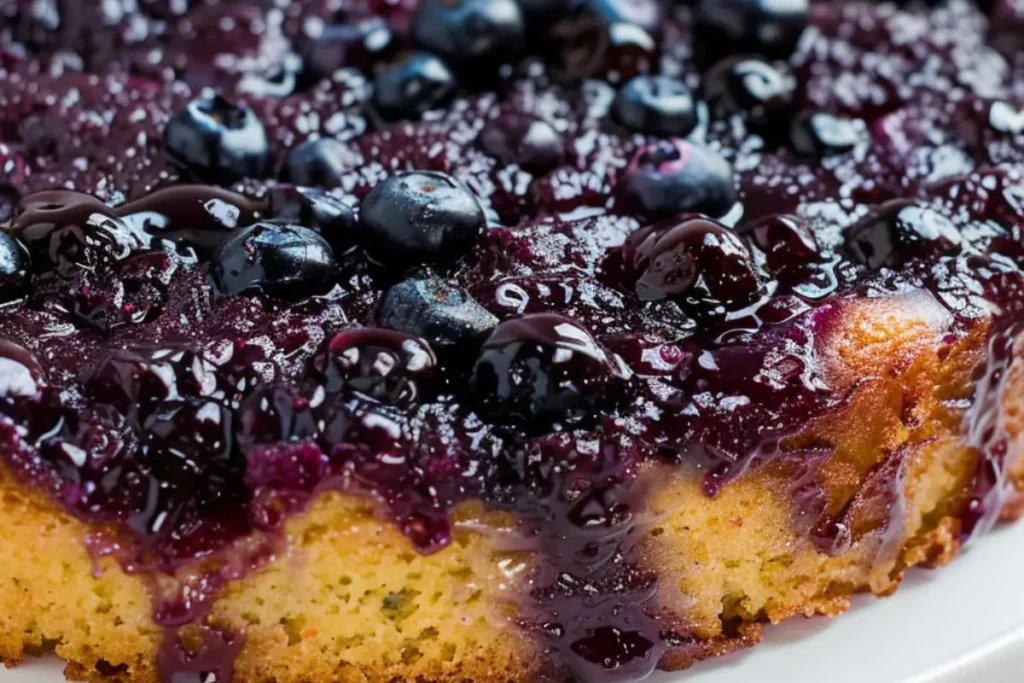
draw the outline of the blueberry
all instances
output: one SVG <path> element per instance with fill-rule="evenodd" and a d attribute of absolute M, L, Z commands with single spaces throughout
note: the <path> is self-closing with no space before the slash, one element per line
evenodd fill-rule
<path fill-rule="evenodd" d="M 498 319 L 484 308 L 464 290 L 447 284 L 436 278 L 416 278 L 399 283 L 389 290 L 383 302 L 378 318 L 381 326 L 424 338 L 437 347 L 446 347 L 482 337 L 497 325 Z"/>
<path fill-rule="evenodd" d="M 827 156 L 845 153 L 852 150 L 867 138 L 867 128 L 861 121 L 823 112 L 807 112 L 793 119 L 790 130 L 790 142 L 793 149 L 800 156 L 812 159 L 820 159 Z"/>
<path fill-rule="evenodd" d="M 269 218 L 276 222 L 284 222 L 297 225 L 314 230 L 327 241 L 337 256 L 355 247 L 357 219 L 353 208 L 334 196 L 324 191 L 307 187 L 289 186 L 276 186 L 267 193 L 267 211 Z"/>
<path fill-rule="evenodd" d="M 449 175 L 440 172 L 412 171 L 389 177 L 372 190 L 363 200 L 360 207 L 361 238 L 372 260 L 382 264 L 410 265 L 453 261 L 466 252 L 485 227 L 485 215 L 477 199 L 466 187 Z"/>
<path fill-rule="evenodd" d="M 696 126 L 698 121 L 693 94 L 688 86 L 680 80 L 663 76 L 651 76 L 641 75 L 633 78 L 620 89 L 611 105 L 611 113 L 617 121 L 633 131 L 660 137 L 686 137 Z"/>
<path fill-rule="evenodd" d="M 786 215 L 776 215 L 763 218 L 746 230 L 753 236 L 755 243 L 765 252 L 767 265 L 774 271 L 782 270 L 791 265 L 805 264 L 820 259 L 821 251 L 813 232 L 807 222 L 798 216 Z"/>
<path fill-rule="evenodd" d="M 480 133 L 479 143 L 482 149 L 506 165 L 516 165 L 530 173 L 540 175 L 562 164 L 565 158 L 565 145 L 563 137 L 546 121 L 521 112 L 506 112 L 501 114 L 487 124 Z"/>
<path fill-rule="evenodd" d="M 13 236 L 0 229 L 0 304 L 22 297 L 27 289 L 30 267 L 30 260 L 27 249 Z"/>
<path fill-rule="evenodd" d="M 795 94 L 795 80 L 790 74 L 758 57 L 743 56 L 724 59 L 708 70 L 704 77 L 703 86 L 704 97 L 713 115 L 720 117 L 726 117 L 736 114 L 744 114 L 751 129 L 760 132 L 790 120 L 790 111 Z"/>
<path fill-rule="evenodd" d="M 212 97 L 193 100 L 184 109 L 171 117 L 164 130 L 164 149 L 170 161 L 202 179 L 219 184 L 230 184 L 245 177 L 262 178 L 267 176 L 270 165 L 270 142 L 263 124 L 250 108 L 241 104 L 234 104 L 218 94 Z"/>
<path fill-rule="evenodd" d="M 313 76 L 326 79 L 344 66 L 368 71 L 378 62 L 389 54 L 395 44 L 393 32 L 387 21 L 381 17 L 368 17 L 358 21 L 343 23 L 323 23 L 316 20 L 305 24 L 301 50 L 306 67 Z"/>
<path fill-rule="evenodd" d="M 273 296 L 292 298 L 321 294 L 329 290 L 334 284 L 337 268 L 334 254 L 329 244 L 313 230 L 299 226 L 268 223 L 259 223 L 239 232 L 221 246 L 215 254 L 211 272 L 216 285 L 223 294 L 232 295 L 259 289 Z"/>
<path fill-rule="evenodd" d="M 560 80 L 573 82 L 591 78 L 602 77 L 612 82 L 620 82 L 655 69 L 658 59 L 658 46 L 650 31 L 635 22 L 609 20 L 609 15 L 594 10 L 591 3 L 583 3 L 580 9 L 571 12 L 553 25 L 544 46 L 547 52 L 553 75 Z"/>
<path fill-rule="evenodd" d="M 487 419 L 497 423 L 516 425 L 531 431 L 546 431 L 558 425 L 571 426 L 592 417 L 598 410 L 612 407 L 629 372 L 622 360 L 602 347 L 580 323 L 557 314 L 542 313 L 502 322 L 486 341 L 472 371 L 468 387 L 478 412 Z"/>
<path fill-rule="evenodd" d="M 724 216 L 736 204 L 738 197 L 733 179 L 731 166 L 721 156 L 707 148 L 693 145 L 684 141 L 674 139 L 658 142 L 638 150 L 625 171 L 617 187 L 617 196 L 627 210 L 648 219 L 656 220 L 683 213 L 702 213 L 714 217 Z"/>
<path fill-rule="evenodd" d="M 701 217 L 687 217 L 660 222 L 631 234 L 623 247 L 623 261 L 632 281 L 632 286 L 640 300 L 649 301 L 673 298 L 687 306 L 690 311 L 698 314 L 717 313 L 742 307 L 751 302 L 759 290 L 757 271 L 752 255 L 743 240 L 733 231 L 712 220 Z"/>
<path fill-rule="evenodd" d="M 426 52 L 414 52 L 393 66 L 377 75 L 374 82 L 371 104 L 373 112 L 386 121 L 396 121 L 404 119 L 416 119 L 426 112 L 444 106 L 455 94 L 455 81 L 452 72 L 438 57 Z"/>
<path fill-rule="evenodd" d="M 302 186 L 330 188 L 338 187 L 341 183 L 344 174 L 358 168 L 361 162 L 361 157 L 346 145 L 332 138 L 316 138 L 304 142 L 291 149 L 286 157 L 282 175 L 284 180 Z"/>
<path fill-rule="evenodd" d="M 846 231 L 845 238 L 846 249 L 853 260 L 873 270 L 885 267 L 898 267 L 915 256 L 926 255 L 958 254 L 961 249 L 961 235 L 957 227 L 946 217 L 931 207 L 920 204 L 912 200 L 893 200 L 878 207 Z"/>
<path fill-rule="evenodd" d="M 622 23 L 636 25 L 653 35 L 659 33 L 664 17 L 663 3 L 659 0 L 569 0 L 570 10 L 583 15 L 588 15 L 609 25 Z"/>
<path fill-rule="evenodd" d="M 433 351 L 424 340 L 401 332 L 376 328 L 359 328 L 340 332 L 332 338 L 325 352 L 314 359 L 314 373 L 326 393 L 354 392 L 384 404 L 410 408 L 420 402 L 429 386 L 437 361 Z"/>
<path fill-rule="evenodd" d="M 149 246 L 149 237 L 116 217 L 113 210 L 94 197 L 81 193 L 59 190 L 37 192 L 23 198 L 19 204 L 19 214 L 12 226 L 12 233 L 29 249 L 34 269 L 38 272 L 52 271 L 60 277 L 69 278 L 81 271 L 93 272 L 110 266 Z"/>
<path fill-rule="evenodd" d="M 419 46 L 435 53 L 457 68 L 472 70 L 484 68 L 517 58 L 523 52 L 525 40 L 525 22 L 521 9 L 515 0 L 421 0 L 412 21 L 412 35 Z"/>
<path fill-rule="evenodd" d="M 808 23 L 809 11 L 809 0 L 701 0 L 694 10 L 693 24 L 694 56 L 700 66 L 706 67 L 726 56 L 743 53 L 754 53 L 770 59 L 788 59 L 793 53 Z"/>

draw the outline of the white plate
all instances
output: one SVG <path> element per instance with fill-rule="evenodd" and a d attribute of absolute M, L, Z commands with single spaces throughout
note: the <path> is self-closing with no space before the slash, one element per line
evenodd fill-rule
<path fill-rule="evenodd" d="M 1024 680 L 1024 523 L 1000 529 L 976 543 L 950 565 L 935 572 L 914 570 L 894 597 L 879 600 L 868 598 L 857 599 L 855 607 L 838 619 L 792 620 L 768 631 L 764 644 L 748 651 L 702 664 L 682 674 L 656 676 L 650 683 L 816 683 L 1020 683 Z M 15 671 L 0 670 L 0 683 L 63 683 L 61 665 L 52 658 L 31 663 Z"/>

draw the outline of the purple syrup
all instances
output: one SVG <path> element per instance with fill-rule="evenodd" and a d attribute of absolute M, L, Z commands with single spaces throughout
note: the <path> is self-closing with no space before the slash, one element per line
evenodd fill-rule
<path fill-rule="evenodd" d="M 1012 491 L 1006 469 L 1016 461 L 1001 410 L 1024 316 L 1021 84 L 983 47 L 985 18 L 967 4 L 916 18 L 930 27 L 908 46 L 902 9 L 880 13 L 872 4 L 815 3 L 811 46 L 796 47 L 807 17 L 801 14 L 780 36 L 797 83 L 785 106 L 851 121 L 866 135 L 821 147 L 769 134 L 740 106 L 699 125 L 693 142 L 625 136 L 607 124 L 608 85 L 657 68 L 696 84 L 690 58 L 694 45 L 685 14 L 660 17 L 656 3 L 581 2 L 568 16 L 543 17 L 552 34 L 531 36 L 549 63 L 502 72 L 499 92 L 461 92 L 448 110 L 426 113 L 455 94 L 442 64 L 437 95 L 403 103 L 397 125 L 372 124 L 365 78 L 390 71 L 380 61 L 410 44 L 411 3 L 373 0 L 346 17 L 295 2 L 279 23 L 254 4 L 197 7 L 170 24 L 161 3 L 144 1 L 129 25 L 88 4 L 52 31 L 38 15 L 16 8 L 0 51 L 0 150 L 9 186 L 0 187 L 0 214 L 33 256 L 34 285 L 0 307 L 0 459 L 78 518 L 118 530 L 86 540 L 93 557 L 114 556 L 129 572 L 176 577 L 165 594 L 152 579 L 156 621 L 166 629 L 159 662 L 164 683 L 228 682 L 245 634 L 221 633 L 203 622 L 223 587 L 274 558 L 283 522 L 324 490 L 373 496 L 420 553 L 441 552 L 453 539 L 449 509 L 470 498 L 519 515 L 521 536 L 539 557 L 524 591 L 522 625 L 546 644 L 552 677 L 618 681 L 642 679 L 668 654 L 684 659 L 702 646 L 680 615 L 658 606 L 659 577 L 641 567 L 635 546 L 646 531 L 644 465 L 655 461 L 698 473 L 708 496 L 769 460 L 789 468 L 796 528 L 826 553 L 840 554 L 865 533 L 880 533 L 882 553 L 899 525 L 902 453 L 893 454 L 869 474 L 864 489 L 883 501 L 867 528 L 856 527 L 852 506 L 829 517 L 815 466 L 832 454 L 832 444 L 791 452 L 779 445 L 814 418 L 845 406 L 847 394 L 832 385 L 820 351 L 848 309 L 864 297 L 905 297 L 949 312 L 949 345 L 991 320 L 986 361 L 976 372 L 976 395 L 964 418 L 965 441 L 981 453 L 962 530 L 968 538 L 993 526 Z M 316 137 L 345 139 L 345 163 L 330 166 L 330 193 L 250 178 L 229 189 L 187 184 L 161 152 L 162 126 L 208 84 L 247 104 L 265 126 L 278 167 L 294 180 L 325 175 L 296 172 L 290 151 Z M 413 170 L 449 173 L 477 197 L 490 228 L 475 219 L 464 259 L 431 258 L 428 273 L 367 268 L 355 208 L 388 174 Z M 293 301 L 257 291 L 229 297 L 211 286 L 208 261 L 222 244 L 256 222 L 281 219 L 320 231 L 342 262 L 332 286 Z M 466 291 L 501 324 L 483 324 L 453 353 L 380 328 L 386 295 L 399 276 L 437 278 L 440 291 Z M 512 409 L 482 410 L 472 371 L 483 363 L 535 385 Z M 700 230 L 647 224 L 685 209 L 715 214 Z M 545 420 L 503 419 L 539 397 Z M 1013 51 L 1016 33 L 996 29 L 994 47 Z M 539 319 L 568 324 L 572 344 Z M 963 90 L 961 103 L 948 106 L 950 83 Z M 217 559 L 217 572 L 196 570 L 203 559 Z"/>

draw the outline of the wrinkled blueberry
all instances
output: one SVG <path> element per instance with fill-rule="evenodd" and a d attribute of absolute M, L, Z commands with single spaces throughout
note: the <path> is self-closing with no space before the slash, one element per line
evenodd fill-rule
<path fill-rule="evenodd" d="M 704 97 L 713 115 L 724 118 L 738 113 L 745 116 L 751 129 L 759 132 L 783 122 L 788 122 L 795 91 L 795 80 L 790 74 L 758 57 L 745 56 L 724 59 L 705 73 L 703 87 Z"/>
<path fill-rule="evenodd" d="M 373 112 L 386 121 L 396 121 L 404 119 L 416 119 L 426 112 L 443 106 L 454 96 L 455 82 L 452 72 L 438 57 L 426 52 L 414 52 L 388 69 L 378 74 L 374 81 L 371 103 Z"/>
<path fill-rule="evenodd" d="M 333 286 L 337 269 L 335 257 L 330 245 L 313 230 L 299 226 L 268 223 L 259 223 L 239 232 L 220 247 L 214 257 L 211 273 L 218 288 L 223 294 L 231 295 L 254 290 L 261 290 L 274 296 L 293 298 L 325 293 Z"/>
<path fill-rule="evenodd" d="M 604 349 L 580 323 L 561 315 L 545 313 L 526 316 L 501 323 L 486 341 L 472 371 L 469 386 L 477 411 L 486 419 L 499 423 L 516 425 L 531 431 L 546 431 L 557 425 L 572 425 L 591 417 L 597 410 L 611 406 L 618 397 L 619 386 L 630 374 L 621 359 Z"/>
<path fill-rule="evenodd" d="M 268 175 L 270 160 L 270 145 L 268 136 L 262 122 L 248 106 L 232 103 L 220 95 L 194 100 L 169 120 L 164 131 L 164 148 L 169 160 L 206 181 L 222 184 L 230 184 L 245 177 L 262 178 Z"/>
<path fill-rule="evenodd" d="M 325 188 L 334 188 L 340 185 L 344 174 L 353 170 L 361 164 L 361 158 L 346 145 L 332 138 L 318 138 L 306 141 L 292 148 L 286 157 L 282 175 L 285 181 L 298 185 Z"/>
<path fill-rule="evenodd" d="M 484 308 L 464 290 L 447 284 L 436 278 L 416 278 L 399 283 L 389 290 L 383 302 L 378 318 L 380 326 L 425 338 L 432 344 L 439 347 L 449 346 L 481 337 L 497 325 L 498 319 Z"/>
<path fill-rule="evenodd" d="M 27 249 L 13 236 L 0 229 L 0 303 L 6 302 L 22 297 L 27 288 L 31 265 Z"/>
<path fill-rule="evenodd" d="M 38 273 L 51 270 L 61 277 L 71 277 L 79 270 L 94 271 L 108 267 L 149 245 L 149 237 L 114 216 L 114 212 L 101 201 L 89 195 L 69 191 L 54 190 L 36 193 L 23 198 L 19 205 L 19 214 L 12 226 L 12 232 L 29 250 L 34 268 Z"/>
<path fill-rule="evenodd" d="M 823 112 L 808 112 L 793 119 L 790 130 L 790 142 L 794 151 L 801 156 L 813 159 L 817 159 L 836 154 L 841 154 L 852 150 L 866 138 L 866 126 L 860 121 Z"/>
<path fill-rule="evenodd" d="M 588 8 L 586 2 L 583 9 L 572 12 L 554 24 L 544 46 L 547 52 L 553 75 L 560 80 L 573 82 L 600 76 L 614 83 L 625 81 L 639 74 L 646 74 L 655 70 L 658 59 L 658 45 L 650 32 L 640 25 L 625 21 L 611 21 Z"/>
<path fill-rule="evenodd" d="M 694 99 L 690 88 L 680 80 L 664 76 L 648 76 L 642 75 L 633 78 L 620 89 L 612 103 L 611 112 L 616 120 L 631 130 L 659 137 L 685 137 L 695 128 L 698 122 Z"/>
<path fill-rule="evenodd" d="M 528 172 L 538 175 L 546 172 L 562 164 L 565 157 L 565 144 L 561 135 L 546 121 L 520 112 L 506 112 L 489 121 L 480 134 L 479 143 L 482 149 L 506 165 L 517 165 Z"/>
<path fill-rule="evenodd" d="M 694 313 L 717 313 L 742 307 L 753 299 L 759 290 L 759 283 L 753 258 L 745 243 L 735 232 L 710 219 L 692 216 L 660 222 L 637 231 L 629 236 L 623 248 L 623 261 L 633 288 L 640 300 L 649 301 L 673 298 L 688 306 Z"/>
<path fill-rule="evenodd" d="M 736 203 L 738 197 L 729 163 L 718 154 L 707 148 L 674 139 L 655 143 L 637 151 L 621 177 L 616 190 L 617 197 L 627 211 L 649 219 L 655 220 L 683 213 L 702 213 L 714 217 L 724 216 Z"/>
<path fill-rule="evenodd" d="M 319 21 L 306 22 L 300 48 L 306 67 L 313 76 L 321 78 L 329 77 L 340 68 L 347 67 L 368 71 L 391 51 L 396 43 L 391 28 L 383 17 L 368 17 L 361 20 L 349 23 L 323 23 Z"/>
<path fill-rule="evenodd" d="M 267 212 L 270 219 L 297 225 L 314 230 L 325 239 L 337 255 L 344 253 L 355 245 L 356 237 L 356 218 L 354 209 L 343 201 L 324 191 L 307 187 L 287 186 L 276 186 L 267 193 Z"/>
<path fill-rule="evenodd" d="M 788 59 L 793 53 L 808 23 L 809 0 L 701 0 L 694 10 L 694 56 L 698 63 L 705 67 L 726 56 L 743 53 L 755 53 L 770 59 Z"/>
<path fill-rule="evenodd" d="M 35 396 L 43 385 L 43 371 L 35 357 L 28 351 L 19 345 L 5 339 L 0 339 L 0 400 Z"/>
<path fill-rule="evenodd" d="M 899 266 L 915 256 L 929 254 L 955 254 L 960 252 L 961 244 L 960 231 L 949 219 L 933 208 L 908 200 L 893 200 L 880 206 L 848 229 L 845 235 L 845 242 L 848 253 L 853 260 L 872 269 Z"/>
<path fill-rule="evenodd" d="M 421 0 L 413 17 L 412 33 L 417 45 L 438 55 L 457 68 L 476 69 L 516 58 L 523 51 L 525 40 L 525 22 L 521 9 L 515 0 Z"/>
<path fill-rule="evenodd" d="M 378 263 L 406 265 L 452 261 L 463 255 L 486 226 L 485 215 L 476 197 L 462 184 L 450 176 L 441 172 L 413 171 L 389 177 L 374 188 L 362 201 L 359 215 L 361 238 L 371 258 Z"/>
<path fill-rule="evenodd" d="M 325 353 L 314 359 L 314 370 L 321 385 L 329 395 L 344 391 L 355 392 L 384 404 L 410 408 L 420 402 L 428 389 L 437 361 L 433 351 L 423 339 L 397 331 L 374 328 L 359 328 L 340 332 L 332 338 Z"/>

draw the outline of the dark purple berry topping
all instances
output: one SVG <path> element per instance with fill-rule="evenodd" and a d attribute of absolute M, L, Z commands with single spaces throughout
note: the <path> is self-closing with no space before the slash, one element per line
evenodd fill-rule
<path fill-rule="evenodd" d="M 353 207 L 325 191 L 306 187 L 281 185 L 275 187 L 268 192 L 266 212 L 268 217 L 275 222 L 290 223 L 314 230 L 324 238 L 338 256 L 353 248 L 357 239 L 357 219 Z"/>
<path fill-rule="evenodd" d="M 805 112 L 792 119 L 790 130 L 790 143 L 793 150 L 802 157 L 810 159 L 820 159 L 828 156 L 850 152 L 859 145 L 867 142 L 868 134 L 866 125 L 861 121 L 824 112 Z"/>

